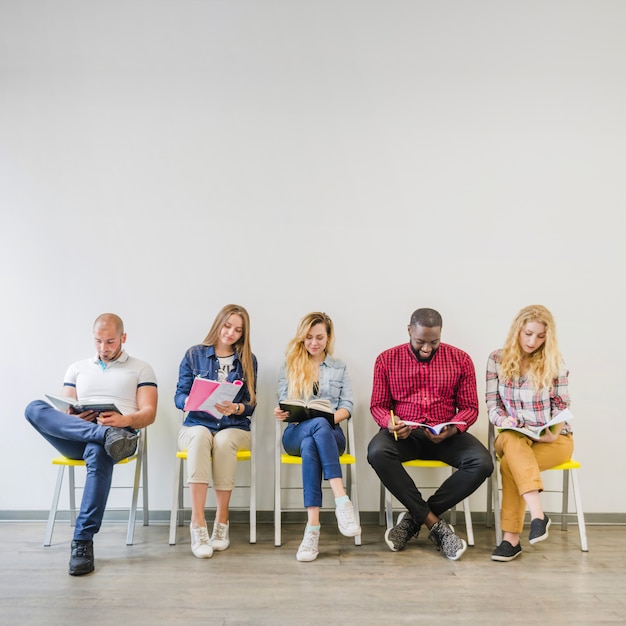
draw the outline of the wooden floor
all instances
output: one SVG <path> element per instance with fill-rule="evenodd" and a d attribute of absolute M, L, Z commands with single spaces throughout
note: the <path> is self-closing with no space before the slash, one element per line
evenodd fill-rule
<path fill-rule="evenodd" d="M 410 542 L 404 552 L 392 553 L 383 542 L 383 530 L 377 526 L 364 526 L 363 545 L 356 548 L 351 540 L 340 536 L 331 524 L 323 527 L 318 561 L 300 564 L 294 559 L 303 527 L 299 524 L 283 525 L 283 547 L 273 547 L 273 525 L 259 524 L 257 545 L 248 544 L 246 524 L 231 525 L 231 548 L 207 560 L 196 559 L 190 554 L 188 529 L 179 527 L 177 546 L 168 546 L 168 529 L 165 525 L 137 526 L 134 546 L 125 546 L 125 525 L 108 521 L 95 540 L 96 572 L 77 578 L 67 575 L 71 529 L 64 523 L 57 523 L 51 548 L 42 547 L 45 525 L 38 522 L 0 522 L 0 625 L 71 624 L 253 624 L 257 625 L 306 624 L 348 625 L 405 624 L 470 624 L 481 625 L 546 624 L 626 624 L 626 526 L 588 526 L 589 553 L 581 553 L 575 526 L 565 533 L 554 525 L 548 540 L 533 547 L 524 542 L 524 553 L 513 563 L 494 563 L 489 558 L 494 542 L 494 530 L 476 526 L 476 543 L 457 563 L 445 559 L 424 536 Z"/>

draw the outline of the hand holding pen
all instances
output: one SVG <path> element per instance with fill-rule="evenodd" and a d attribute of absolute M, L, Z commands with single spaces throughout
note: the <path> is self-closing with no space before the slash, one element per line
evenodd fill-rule
<path fill-rule="evenodd" d="M 394 427 L 393 434 L 396 441 L 398 440 L 398 436 L 396 431 L 395 428 L 396 425 L 395 418 L 393 410 L 390 411 L 391 417 L 391 422 Z"/>

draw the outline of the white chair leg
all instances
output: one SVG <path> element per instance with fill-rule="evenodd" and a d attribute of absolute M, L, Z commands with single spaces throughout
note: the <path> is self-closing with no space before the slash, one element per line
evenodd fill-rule
<path fill-rule="evenodd" d="M 495 529 L 496 543 L 497 547 L 502 541 L 502 535 L 500 506 L 500 477 L 497 463 L 494 467 L 494 472 L 491 476 L 495 483 L 492 487 L 493 503 L 493 512 Z"/>
<path fill-rule="evenodd" d="M 132 545 L 134 538 L 134 531 L 135 527 L 137 506 L 142 468 L 143 456 L 143 447 L 144 443 L 142 438 L 139 440 L 137 455 L 135 462 L 135 467 L 133 488 L 131 504 L 128 523 L 126 545 Z M 143 438 L 143 433 L 139 436 Z"/>
<path fill-rule="evenodd" d="M 569 499 L 569 470 L 564 470 L 563 473 L 562 501 L 561 522 L 561 531 L 567 531 L 568 529 Z"/>
<path fill-rule="evenodd" d="M 349 474 L 350 498 L 353 505 L 356 521 L 360 527 L 360 515 L 358 499 L 358 493 L 356 479 L 356 465 L 348 465 L 346 470 Z M 355 545 L 359 546 L 362 545 L 362 536 L 360 534 L 354 537 Z"/>
<path fill-rule="evenodd" d="M 588 552 L 588 548 L 585 523 L 581 497 L 578 479 L 578 474 L 576 470 L 570 470 L 571 474 L 574 499 L 578 523 L 579 533 L 581 545 L 581 550 L 584 552 Z"/>
<path fill-rule="evenodd" d="M 148 465 L 147 442 L 147 429 L 142 430 L 142 436 L 144 440 L 142 459 L 142 482 L 141 482 L 143 505 L 143 526 L 149 526 L 149 504 L 148 499 L 149 495 L 148 482 Z"/>
<path fill-rule="evenodd" d="M 250 544 L 255 544 L 257 532 L 256 523 L 257 516 L 256 513 L 256 451 L 254 445 L 250 462 L 250 502 L 249 506 L 250 540 Z"/>
<path fill-rule="evenodd" d="M 468 545 L 473 546 L 475 545 L 474 539 L 473 526 L 469 502 L 469 498 L 463 499 L 463 506 L 465 519 L 466 531 L 468 541 Z"/>
<path fill-rule="evenodd" d="M 180 488 L 182 473 L 182 467 L 183 459 L 176 458 L 173 486 L 173 490 L 172 505 L 170 517 L 169 545 L 175 545 L 176 541 L 176 528 L 179 511 L 179 499 L 181 490 Z"/>
<path fill-rule="evenodd" d="M 277 547 L 281 546 L 282 541 L 281 534 L 281 519 L 282 517 L 281 504 L 281 431 L 280 424 L 277 419 L 275 429 L 275 461 L 274 484 L 274 531 L 275 529 L 274 545 Z"/>
<path fill-rule="evenodd" d="M 70 514 L 70 525 L 75 528 L 77 515 L 75 492 L 75 477 L 74 466 L 69 465 L 68 468 L 69 488 Z"/>
<path fill-rule="evenodd" d="M 393 526 L 393 507 L 392 496 L 391 492 L 387 489 L 383 487 L 385 496 L 385 524 L 387 529 L 391 529 Z"/>
<path fill-rule="evenodd" d="M 58 470 L 56 484 L 50 509 L 47 525 L 45 537 L 43 545 L 47 547 L 51 545 L 51 540 L 58 508 L 58 506 L 63 479 L 65 466 L 61 465 Z"/>

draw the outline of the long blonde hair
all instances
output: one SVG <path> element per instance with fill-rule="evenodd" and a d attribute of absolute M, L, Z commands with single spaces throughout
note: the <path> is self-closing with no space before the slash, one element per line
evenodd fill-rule
<path fill-rule="evenodd" d="M 217 342 L 219 337 L 219 333 L 230 316 L 234 314 L 239 315 L 242 319 L 242 334 L 239 340 L 234 344 L 234 348 L 242 365 L 245 381 L 250 397 L 250 404 L 255 405 L 256 401 L 255 385 L 256 385 L 252 354 L 250 343 L 250 321 L 248 313 L 244 307 L 234 304 L 230 304 L 223 307 L 216 317 L 207 335 L 202 342 L 202 345 L 209 346 L 214 346 Z"/>
<path fill-rule="evenodd" d="M 530 322 L 537 322 L 543 324 L 545 328 L 545 342 L 531 355 L 527 374 L 534 386 L 538 389 L 550 388 L 557 377 L 563 361 L 557 342 L 555 321 L 549 310 L 541 305 L 531 305 L 521 309 L 511 326 L 502 353 L 500 367 L 501 377 L 506 380 L 515 380 L 520 378 L 522 374 L 521 368 L 523 357 L 526 356 L 520 345 L 520 334 L 525 325 Z"/>
<path fill-rule="evenodd" d="M 325 355 L 331 355 L 334 347 L 334 329 L 332 321 L 329 316 L 322 312 L 313 312 L 304 316 L 299 323 L 295 336 L 289 343 L 286 350 L 286 373 L 288 381 L 288 394 L 290 398 L 307 398 L 311 396 L 314 383 L 317 382 L 317 372 L 312 359 L 304 344 L 307 335 L 313 326 L 321 323 L 325 325 L 328 339 L 325 351 Z"/>

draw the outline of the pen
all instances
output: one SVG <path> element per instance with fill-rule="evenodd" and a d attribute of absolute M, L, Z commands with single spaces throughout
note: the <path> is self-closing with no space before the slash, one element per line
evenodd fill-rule
<path fill-rule="evenodd" d="M 395 420 L 394 413 L 392 409 L 390 412 L 392 425 L 396 426 Z M 393 432 L 395 440 L 397 441 L 398 439 L 397 432 L 394 430 Z"/>

